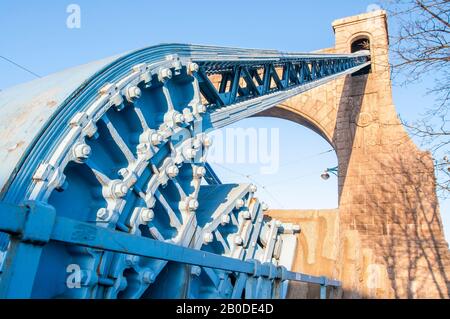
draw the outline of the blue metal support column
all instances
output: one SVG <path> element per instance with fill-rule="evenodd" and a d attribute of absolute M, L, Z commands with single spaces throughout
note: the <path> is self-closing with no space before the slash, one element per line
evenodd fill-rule
<path fill-rule="evenodd" d="M 0 277 L 0 298 L 28 298 L 30 297 L 43 246 L 50 238 L 50 233 L 56 216 L 52 207 L 36 203 L 30 202 L 23 206 L 19 206 L 0 204 L 0 218 L 3 231 L 11 234 L 11 240 L 4 264 L 4 270 Z"/>

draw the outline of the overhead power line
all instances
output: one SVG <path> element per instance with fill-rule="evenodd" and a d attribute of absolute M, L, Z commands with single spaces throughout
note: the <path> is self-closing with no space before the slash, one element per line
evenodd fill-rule
<path fill-rule="evenodd" d="M 18 63 L 10 59 L 0 55 L 0 59 L 1 58 L 13 65 L 29 73 L 38 78 L 40 78 L 42 77 L 38 74 L 25 67 Z"/>

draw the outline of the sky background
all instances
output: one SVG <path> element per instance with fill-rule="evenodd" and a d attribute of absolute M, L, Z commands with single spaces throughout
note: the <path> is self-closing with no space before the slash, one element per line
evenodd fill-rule
<path fill-rule="evenodd" d="M 296 1 L 283 0 L 271 1 L 208 1 L 204 0 L 192 1 L 96 0 L 83 1 L 43 0 L 38 1 L 0 0 L 0 55 L 9 58 L 38 74 L 44 76 L 63 69 L 142 47 L 162 43 L 173 42 L 272 49 L 287 51 L 305 52 L 334 46 L 334 37 L 331 24 L 335 19 L 366 12 L 368 7 L 377 1 L 354 0 L 338 1 L 332 0 Z M 253 118 L 236 123 L 232 127 L 278 128 L 280 136 L 280 169 L 276 175 L 260 175 L 259 164 L 241 164 L 213 165 L 223 182 L 256 182 L 259 186 L 259 197 L 273 208 L 337 208 L 337 181 L 335 176 L 324 182 L 319 176 L 323 170 L 337 165 L 337 159 L 329 144 L 315 133 L 295 123 L 279 119 Z M 432 78 L 406 87 L 399 86 L 401 78 L 394 82 L 394 100 L 400 116 L 407 121 L 415 121 L 433 102 L 432 97 L 426 95 L 426 89 L 432 85 Z M 34 76 L 5 61 L 0 58 L 0 90 L 35 78 Z M 66 25 L 66 7 L 73 2 L 81 7 L 81 29 L 69 29 Z M 450 239 L 450 202 L 441 200 L 441 211 L 446 237 Z M 390 22 L 391 33 L 395 31 L 396 25 Z"/>

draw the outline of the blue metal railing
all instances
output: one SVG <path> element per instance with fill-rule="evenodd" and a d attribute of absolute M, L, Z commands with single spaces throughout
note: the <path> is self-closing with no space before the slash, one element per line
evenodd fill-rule
<path fill-rule="evenodd" d="M 290 271 L 283 267 L 267 263 L 262 264 L 256 260 L 244 261 L 207 252 L 180 246 L 143 237 L 138 237 L 125 233 L 96 226 L 64 217 L 58 217 L 51 206 L 34 202 L 30 202 L 22 206 L 11 205 L 0 202 L 0 230 L 11 235 L 11 241 L 3 272 L 0 277 L 0 298 L 29 298 L 42 249 L 50 241 L 61 242 L 66 244 L 93 248 L 170 261 L 242 274 L 246 280 L 273 281 L 296 281 L 321 285 L 320 298 L 326 298 L 326 287 L 341 287 L 341 282 L 334 280 L 330 280 L 325 277 L 318 277 Z M 254 295 L 249 297 L 257 298 L 261 296 L 259 290 L 255 289 Z"/>

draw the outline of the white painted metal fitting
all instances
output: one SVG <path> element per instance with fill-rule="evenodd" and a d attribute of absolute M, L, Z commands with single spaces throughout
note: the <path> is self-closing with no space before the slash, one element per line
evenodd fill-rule
<path fill-rule="evenodd" d="M 206 232 L 205 234 L 204 232 L 203 238 L 203 242 L 206 244 L 212 243 L 214 239 L 214 235 L 210 232 Z"/>
<path fill-rule="evenodd" d="M 97 218 L 101 220 L 106 220 L 108 219 L 110 215 L 109 211 L 105 208 L 100 208 L 97 212 Z"/>
<path fill-rule="evenodd" d="M 206 147 L 210 147 L 214 144 L 213 143 L 212 139 L 208 136 L 205 135 L 203 139 L 203 145 Z"/>
<path fill-rule="evenodd" d="M 246 210 L 245 210 L 241 212 L 243 219 L 247 220 L 251 219 L 251 215 L 250 211 Z"/>
<path fill-rule="evenodd" d="M 154 211 L 150 209 L 146 208 L 142 208 L 140 216 L 142 221 L 142 222 L 147 223 L 151 222 L 154 218 Z"/>
<path fill-rule="evenodd" d="M 192 62 L 190 63 L 189 64 L 188 69 L 190 73 L 193 73 L 198 72 L 199 68 L 199 65 L 196 63 Z"/>
<path fill-rule="evenodd" d="M 129 102 L 132 102 L 140 98 L 142 94 L 142 92 L 140 88 L 136 86 L 130 86 L 126 91 L 126 97 Z"/>
<path fill-rule="evenodd" d="M 171 79 L 172 77 L 172 71 L 168 68 L 164 68 L 160 70 L 159 74 L 159 78 L 161 81 L 165 81 Z"/>
<path fill-rule="evenodd" d="M 186 147 L 184 150 L 184 154 L 187 159 L 191 159 L 195 157 L 197 153 L 198 152 L 194 149 L 190 147 Z"/>
<path fill-rule="evenodd" d="M 201 275 L 202 270 L 200 266 L 195 266 L 195 265 L 191 267 L 191 274 L 198 277 L 199 276 Z"/>
<path fill-rule="evenodd" d="M 269 206 L 265 203 L 262 204 L 262 209 L 264 212 L 269 210 Z"/>
<path fill-rule="evenodd" d="M 229 223 L 230 223 L 231 218 L 230 217 L 229 215 L 223 215 L 221 218 L 221 225 L 223 226 Z"/>
<path fill-rule="evenodd" d="M 252 193 L 256 193 L 257 191 L 257 186 L 253 184 L 251 185 L 250 186 L 249 191 Z"/>
<path fill-rule="evenodd" d="M 245 205 L 245 203 L 243 199 L 238 199 L 237 201 L 236 199 L 235 208 L 235 209 L 239 210 L 240 209 Z"/>
<path fill-rule="evenodd" d="M 116 198 L 120 198 L 124 197 L 127 193 L 128 192 L 128 188 L 127 185 L 122 182 L 117 182 L 112 184 L 112 193 Z"/>
<path fill-rule="evenodd" d="M 125 259 L 125 261 L 126 265 L 130 266 L 134 266 L 138 264 L 140 259 L 140 257 L 135 255 L 127 255 Z"/>
<path fill-rule="evenodd" d="M 206 107 L 206 106 L 202 104 L 198 104 L 197 108 L 197 112 L 200 114 L 202 114 L 206 113 L 207 108 Z"/>
<path fill-rule="evenodd" d="M 234 241 L 235 245 L 240 246 L 243 244 L 243 240 L 241 236 L 237 235 L 236 235 L 234 239 Z"/>
<path fill-rule="evenodd" d="M 80 161 L 84 161 L 88 159 L 92 151 L 90 146 L 84 143 L 78 143 L 80 144 L 76 144 L 73 149 L 73 155 Z"/>
<path fill-rule="evenodd" d="M 183 115 L 177 112 L 174 112 L 173 119 L 174 123 L 178 124 L 184 122 L 185 119 Z"/>
<path fill-rule="evenodd" d="M 206 168 L 202 166 L 197 166 L 194 171 L 194 174 L 196 178 L 203 178 L 206 174 Z"/>
<path fill-rule="evenodd" d="M 155 282 L 156 277 L 155 273 L 151 270 L 144 270 L 142 274 L 142 281 L 146 284 L 151 284 Z"/>
<path fill-rule="evenodd" d="M 166 168 L 166 174 L 170 177 L 168 178 L 173 178 L 177 176 L 179 174 L 179 170 L 177 166 L 175 165 L 171 165 Z"/>
<path fill-rule="evenodd" d="M 191 199 L 188 199 L 187 203 L 187 207 L 189 211 L 194 211 L 198 209 L 199 205 L 199 204 L 198 200 L 194 198 L 189 198 Z"/>

